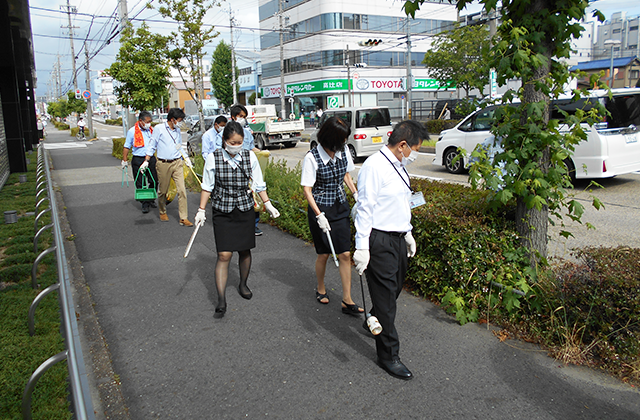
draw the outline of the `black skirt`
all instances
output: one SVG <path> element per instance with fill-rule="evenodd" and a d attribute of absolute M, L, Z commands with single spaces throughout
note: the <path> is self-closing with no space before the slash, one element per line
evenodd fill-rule
<path fill-rule="evenodd" d="M 326 206 L 318 205 L 321 212 L 324 212 L 329 222 L 331 229 L 330 233 L 335 250 L 336 255 L 350 251 L 351 247 L 351 230 L 349 221 L 350 213 L 348 202 L 342 203 L 337 200 L 332 206 Z M 311 232 L 317 254 L 331 254 L 331 250 L 327 236 L 319 227 L 315 214 L 312 209 L 308 206 L 308 219 L 310 231 Z"/>
<path fill-rule="evenodd" d="M 247 211 L 243 212 L 236 207 L 231 213 L 224 213 L 214 209 L 212 218 L 217 252 L 224 252 L 243 251 L 255 248 L 255 212 L 253 208 Z"/>

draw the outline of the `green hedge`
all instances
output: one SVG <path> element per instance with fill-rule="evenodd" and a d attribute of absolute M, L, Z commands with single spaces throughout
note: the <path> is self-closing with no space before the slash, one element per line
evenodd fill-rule
<path fill-rule="evenodd" d="M 55 127 L 59 130 L 69 130 L 70 128 L 69 124 L 58 122 L 54 120 L 53 123 Z"/>
<path fill-rule="evenodd" d="M 122 117 L 120 117 L 116 119 L 105 119 L 104 123 L 108 125 L 122 125 Z"/>
<path fill-rule="evenodd" d="M 112 155 L 120 160 L 122 160 L 123 154 L 123 149 L 126 138 L 122 137 L 123 138 L 116 138 L 112 139 Z M 128 160 L 130 161 L 132 157 L 132 153 L 129 153 Z"/>
<path fill-rule="evenodd" d="M 439 134 L 442 130 L 449 129 L 454 127 L 458 124 L 460 120 L 444 120 L 437 119 L 433 120 L 430 120 L 425 123 L 427 130 L 430 134 Z"/>

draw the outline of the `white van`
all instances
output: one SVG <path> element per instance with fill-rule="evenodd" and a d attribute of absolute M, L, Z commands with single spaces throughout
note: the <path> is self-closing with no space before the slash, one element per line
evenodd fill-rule
<path fill-rule="evenodd" d="M 607 178 L 640 170 L 640 116 L 640 88 L 626 88 L 622 89 L 612 89 L 613 98 L 609 99 L 607 91 L 592 91 L 590 96 L 574 103 L 570 98 L 553 101 L 551 119 L 564 119 L 559 108 L 570 113 L 578 109 L 588 109 L 591 103 L 598 101 L 612 114 L 602 122 L 587 128 L 587 139 L 576 146 L 573 154 L 565 162 L 572 178 Z M 494 114 L 498 106 L 488 106 L 469 115 L 453 128 L 442 132 L 436 145 L 434 165 L 443 166 L 451 173 L 462 173 L 469 165 L 470 155 L 477 144 L 481 143 L 491 135 L 489 131 L 494 121 Z M 466 155 L 454 163 L 454 159 L 459 153 L 459 148 L 466 150 Z"/>
<path fill-rule="evenodd" d="M 388 107 L 368 107 L 329 109 L 324 111 L 317 125 L 317 129 L 311 134 L 310 141 L 310 149 L 318 145 L 317 134 L 323 123 L 330 117 L 335 116 L 344 120 L 351 129 L 351 134 L 346 142 L 354 162 L 358 162 L 358 158 L 365 158 L 373 154 L 388 143 L 388 139 L 393 129 L 391 122 L 390 115 Z"/>

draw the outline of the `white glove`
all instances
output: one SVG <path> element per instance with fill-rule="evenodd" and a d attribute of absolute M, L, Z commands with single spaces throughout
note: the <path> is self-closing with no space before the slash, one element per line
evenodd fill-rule
<path fill-rule="evenodd" d="M 413 237 L 411 231 L 410 231 L 405 234 L 405 239 L 407 246 L 407 255 L 409 258 L 413 257 L 416 253 L 417 248 L 415 239 Z"/>
<path fill-rule="evenodd" d="M 356 191 L 352 193 L 354 199 L 357 203 L 358 197 L 358 192 Z"/>
<path fill-rule="evenodd" d="M 148 161 L 144 160 L 146 161 L 142 163 L 139 168 L 140 172 L 145 172 L 149 165 Z"/>
<path fill-rule="evenodd" d="M 124 160 L 123 161 L 122 159 L 121 164 L 122 169 L 124 169 L 128 168 L 128 161 Z"/>
<path fill-rule="evenodd" d="M 359 275 L 362 275 L 369 263 L 370 258 L 370 254 L 369 250 L 365 249 L 358 249 L 354 252 L 353 259 L 356 265 L 356 269 Z"/>
<path fill-rule="evenodd" d="M 184 157 L 185 164 L 190 168 L 194 167 L 193 166 L 193 164 L 190 158 L 186 157 Z"/>
<path fill-rule="evenodd" d="M 323 212 L 316 216 L 316 218 L 319 226 L 321 230 L 325 233 L 326 233 L 332 230 L 331 229 L 329 222 L 324 213 L 325 212 Z"/>
<path fill-rule="evenodd" d="M 195 217 L 195 225 L 199 227 L 203 226 L 205 222 L 206 218 L 206 211 L 203 209 L 199 208 Z"/>
<path fill-rule="evenodd" d="M 270 201 L 268 201 L 264 203 L 265 208 L 269 213 L 272 218 L 277 218 L 280 216 L 280 212 L 272 205 Z"/>

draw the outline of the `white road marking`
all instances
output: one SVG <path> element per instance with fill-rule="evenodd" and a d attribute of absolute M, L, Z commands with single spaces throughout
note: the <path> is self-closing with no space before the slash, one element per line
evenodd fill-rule
<path fill-rule="evenodd" d="M 46 150 L 63 149 L 83 148 L 87 148 L 87 144 L 83 143 L 46 143 L 45 141 L 44 145 Z"/>

